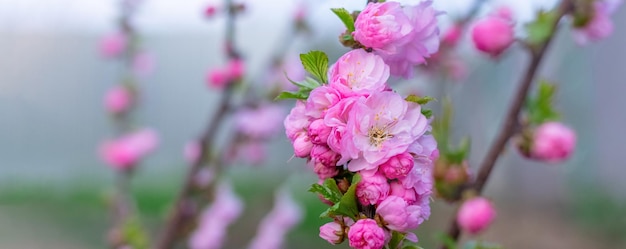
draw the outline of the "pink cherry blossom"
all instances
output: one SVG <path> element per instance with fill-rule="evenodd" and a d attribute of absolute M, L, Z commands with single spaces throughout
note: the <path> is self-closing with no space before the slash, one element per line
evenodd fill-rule
<path fill-rule="evenodd" d="M 442 40 L 443 43 L 451 47 L 453 47 L 457 45 L 461 38 L 463 33 L 462 27 L 457 24 L 455 24 L 449 28 L 443 35 Z"/>
<path fill-rule="evenodd" d="M 332 167 L 336 166 L 338 161 L 340 158 L 340 154 L 339 154 L 332 150 L 328 147 L 324 145 L 314 145 L 311 150 L 310 155 L 313 161 L 315 162 L 320 163 L 328 167 Z"/>
<path fill-rule="evenodd" d="M 321 226 L 319 230 L 320 230 L 319 236 L 323 239 L 327 241 L 332 244 L 338 244 L 342 242 L 343 240 L 343 235 L 344 233 L 342 225 L 336 222 L 330 222 Z"/>
<path fill-rule="evenodd" d="M 199 225 L 189 239 L 188 246 L 192 249 L 216 249 L 221 248 L 225 238 L 228 226 L 234 222 L 240 215 L 243 209 L 243 203 L 233 192 L 229 183 L 224 182 L 219 185 L 214 202 L 201 215 Z"/>
<path fill-rule="evenodd" d="M 305 133 L 300 133 L 292 142 L 292 144 L 294 148 L 294 152 L 296 157 L 305 158 L 309 157 L 312 149 L 314 145 L 311 141 L 309 136 Z"/>
<path fill-rule="evenodd" d="M 310 121 L 308 116 L 305 113 L 305 103 L 301 101 L 297 101 L 294 108 L 292 108 L 289 114 L 285 119 L 283 123 L 285 128 L 287 137 L 292 141 L 298 136 L 303 133 L 307 134 L 306 133 L 311 121 Z"/>
<path fill-rule="evenodd" d="M 281 122 L 286 116 L 285 110 L 280 106 L 276 104 L 262 104 L 255 108 L 244 108 L 239 110 L 235 115 L 234 119 L 236 129 L 247 136 L 254 138 L 267 138 L 279 132 Z"/>
<path fill-rule="evenodd" d="M 548 162 L 558 162 L 567 159 L 571 155 L 575 148 L 576 144 L 576 133 L 568 127 L 558 122 L 549 122 L 541 125 L 534 131 L 533 142 L 531 149 L 531 157 Z"/>
<path fill-rule="evenodd" d="M 100 54 L 106 58 L 111 58 L 120 56 L 126 49 L 128 45 L 128 40 L 127 36 L 123 33 L 119 32 L 115 32 L 107 35 L 100 40 Z"/>
<path fill-rule="evenodd" d="M 377 225 L 376 221 L 372 219 L 360 219 L 354 224 L 349 228 L 348 234 L 349 246 L 356 249 L 382 249 L 385 243 L 385 239 L 386 235 L 383 229 Z"/>
<path fill-rule="evenodd" d="M 593 2 L 593 14 L 591 19 L 584 27 L 576 28 L 573 30 L 574 40 L 580 45 L 585 45 L 591 42 L 599 41 L 606 38 L 612 34 L 614 29 L 614 25 L 610 17 L 622 3 L 622 0 L 601 0 Z"/>
<path fill-rule="evenodd" d="M 372 175 L 366 174 L 362 174 L 362 180 L 357 184 L 356 191 L 356 195 L 360 203 L 365 206 L 377 204 L 388 196 L 390 188 L 386 177 L 378 173 Z"/>
<path fill-rule="evenodd" d="M 485 198 L 481 197 L 476 197 L 471 199 L 464 202 L 461 206 L 457 215 L 457 222 L 462 229 L 470 233 L 475 234 L 480 232 L 487 228 L 492 222 L 496 218 L 496 213 L 490 201 Z"/>
<path fill-rule="evenodd" d="M 369 96 L 363 103 L 357 102 L 352 108 L 346 129 L 350 131 L 343 136 L 346 143 L 342 143 L 342 156 L 354 159 L 348 165 L 349 170 L 355 171 L 375 169 L 380 164 L 394 156 L 403 153 L 426 132 L 428 124 L 426 117 L 422 115 L 420 106 L 413 103 L 407 103 L 399 94 L 392 92 L 377 92 Z"/>
<path fill-rule="evenodd" d="M 323 119 L 318 119 L 311 122 L 311 123 L 308 130 L 308 134 L 311 138 L 312 142 L 317 145 L 326 145 L 331 132 L 332 128 L 328 126 L 325 124 Z"/>
<path fill-rule="evenodd" d="M 391 183 L 390 184 L 390 196 L 395 196 L 399 197 L 403 199 L 410 205 L 412 205 L 416 203 L 418 199 L 418 197 L 416 193 L 414 188 L 408 188 L 404 187 L 401 183 L 397 182 L 393 182 Z"/>
<path fill-rule="evenodd" d="M 306 114 L 311 117 L 317 119 L 322 118 L 326 111 L 340 101 L 341 97 L 340 93 L 335 89 L 326 85 L 315 88 L 310 94 L 306 102 Z"/>
<path fill-rule="evenodd" d="M 420 213 L 421 207 L 416 205 L 410 205 L 402 198 L 395 196 L 389 196 L 380 203 L 377 208 L 376 211 L 383 219 L 386 226 L 390 229 L 405 232 L 416 228 L 424 221 L 420 217 Z"/>
<path fill-rule="evenodd" d="M 369 3 L 359 16 L 355 22 L 355 30 L 353 33 L 354 39 L 358 41 L 364 46 L 388 53 L 392 54 L 399 53 L 399 47 L 407 43 L 413 33 L 414 27 L 404 12 L 402 6 L 397 2 L 385 2 L 383 3 Z"/>
<path fill-rule="evenodd" d="M 105 163 L 118 170 L 127 170 L 134 166 L 144 157 L 155 149 L 158 143 L 158 138 L 155 131 L 149 129 L 142 129 L 113 140 L 106 140 L 100 147 L 100 155 Z"/>
<path fill-rule="evenodd" d="M 389 77 L 389 68 L 380 56 L 365 51 L 361 49 L 357 49 L 349 52 L 340 57 L 335 64 L 331 67 L 329 72 L 330 86 L 340 92 L 343 96 L 368 95 L 373 92 L 383 91 L 386 87 L 386 82 Z"/>
<path fill-rule="evenodd" d="M 245 72 L 245 65 L 242 59 L 234 59 L 229 61 L 226 67 L 226 71 L 229 79 L 234 80 L 239 79 L 243 77 Z"/>
<path fill-rule="evenodd" d="M 116 114 L 120 114 L 125 112 L 132 106 L 134 101 L 133 98 L 133 93 L 126 86 L 120 85 L 116 85 L 107 92 L 105 96 L 104 103 L 105 108 L 109 113 Z"/>
<path fill-rule="evenodd" d="M 216 14 L 218 10 L 218 7 L 214 5 L 210 5 L 205 8 L 204 13 L 205 17 L 210 18 L 214 17 Z"/>
<path fill-rule="evenodd" d="M 214 68 L 209 71 L 207 75 L 207 84 L 211 87 L 217 89 L 222 89 L 226 86 L 230 79 L 229 78 L 228 72 L 227 72 L 220 68 Z"/>
<path fill-rule="evenodd" d="M 406 152 L 392 157 L 384 163 L 380 165 L 380 170 L 387 178 L 391 179 L 395 179 L 402 178 L 406 177 L 413 168 L 414 162 L 413 156 L 410 153 Z"/>
<path fill-rule="evenodd" d="M 476 48 L 480 51 L 484 52 L 492 56 L 498 56 L 505 50 L 512 45 L 515 40 L 514 27 L 513 22 L 509 19 L 505 19 L 498 15 L 490 15 L 478 21 L 472 29 L 472 39 Z"/>
<path fill-rule="evenodd" d="M 360 101 L 364 101 L 366 99 L 363 97 L 348 97 L 350 98 L 345 98 L 329 109 L 328 110 L 324 118 L 324 124 L 331 128 L 329 136 L 327 140 L 329 147 L 335 151 L 342 152 L 342 157 L 338 163 L 340 165 L 344 164 L 352 158 L 349 154 L 343 153 L 344 149 L 344 145 L 341 143 L 349 143 L 348 139 L 344 140 L 343 138 L 346 131 L 346 126 L 349 119 L 349 114 L 354 104 Z"/>
<path fill-rule="evenodd" d="M 318 176 L 321 180 L 333 177 L 337 175 L 339 171 L 338 170 L 339 168 L 335 166 L 328 166 L 322 163 L 321 163 L 313 161 L 310 162 L 313 166 L 314 171 Z"/>

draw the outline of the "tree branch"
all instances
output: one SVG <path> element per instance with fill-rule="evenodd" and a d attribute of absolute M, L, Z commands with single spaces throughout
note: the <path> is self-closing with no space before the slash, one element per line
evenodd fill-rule
<path fill-rule="evenodd" d="M 539 68 L 548 48 L 552 41 L 556 33 L 558 24 L 562 17 L 569 11 L 571 4 L 569 0 L 562 0 L 557 10 L 557 17 L 552 25 L 554 31 L 543 44 L 541 44 L 538 50 L 531 50 L 531 60 L 524 76 L 520 84 L 513 97 L 514 98 L 507 112 L 505 120 L 501 129 L 497 136 L 495 141 L 490 148 L 481 165 L 476 179 L 474 183 L 468 190 L 473 191 L 480 195 L 486 184 L 499 157 L 504 150 L 509 140 L 514 134 L 521 109 L 531 87 L 538 69 Z M 456 242 L 462 233 L 456 221 L 456 214 L 452 219 L 447 234 L 451 238 Z M 444 244 L 443 249 L 449 249 Z"/>

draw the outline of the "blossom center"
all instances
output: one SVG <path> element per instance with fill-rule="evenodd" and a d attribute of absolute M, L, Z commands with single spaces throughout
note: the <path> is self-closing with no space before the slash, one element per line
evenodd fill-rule
<path fill-rule="evenodd" d="M 376 127 L 372 127 L 368 132 L 369 141 L 372 146 L 380 147 L 384 141 L 388 138 L 394 137 L 392 136 L 394 135 L 390 134 L 389 134 L 387 130 L 383 128 L 383 129 Z"/>

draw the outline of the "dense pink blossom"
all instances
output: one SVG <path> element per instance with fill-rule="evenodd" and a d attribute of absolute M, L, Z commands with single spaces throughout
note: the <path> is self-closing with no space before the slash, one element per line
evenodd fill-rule
<path fill-rule="evenodd" d="M 340 93 L 336 89 L 326 85 L 315 88 L 310 94 L 306 102 L 306 114 L 313 118 L 322 118 L 327 110 L 340 101 L 341 97 Z"/>
<path fill-rule="evenodd" d="M 248 247 L 248 249 L 281 249 L 284 242 L 286 234 L 296 225 L 301 221 L 303 214 L 302 208 L 294 201 L 289 193 L 283 189 L 277 192 L 273 209 L 263 218 L 258 228 L 257 235 L 253 238 L 251 243 Z"/>
<path fill-rule="evenodd" d="M 348 234 L 348 238 L 350 247 L 357 249 L 382 249 L 385 244 L 386 237 L 385 233 L 383 229 L 377 225 L 376 221 L 372 219 L 360 219 L 354 224 L 349 228 Z"/>
<path fill-rule="evenodd" d="M 349 119 L 349 115 L 353 105 L 359 101 L 364 101 L 365 97 L 351 97 L 343 99 L 331 108 L 327 110 L 327 112 L 324 118 L 324 124 L 331 128 L 329 136 L 327 140 L 329 147 L 335 151 L 341 152 L 342 156 L 338 164 L 345 164 L 349 160 L 353 158 L 350 155 L 342 152 L 344 149 L 344 145 L 341 143 L 349 143 L 349 141 L 343 139 L 344 135 L 346 131 L 346 126 Z"/>
<path fill-rule="evenodd" d="M 418 197 L 416 193 L 414 188 L 407 188 L 400 183 L 398 182 L 394 182 L 390 183 L 390 191 L 389 195 L 391 196 L 395 196 L 399 197 L 403 199 L 410 205 L 412 205 L 416 203 L 418 199 Z"/>
<path fill-rule="evenodd" d="M 391 179 L 395 179 L 402 178 L 406 177 L 413 168 L 414 160 L 413 156 L 410 153 L 406 152 L 392 157 L 384 163 L 380 165 L 380 170 L 387 178 Z"/>
<path fill-rule="evenodd" d="M 311 141 L 309 137 L 306 133 L 300 133 L 292 142 L 292 144 L 294 149 L 294 153 L 296 157 L 305 158 L 309 157 L 312 149 L 314 145 Z"/>
<path fill-rule="evenodd" d="M 328 143 L 328 139 L 332 130 L 333 129 L 325 124 L 323 119 L 318 119 L 313 121 L 312 121 L 308 129 L 308 134 L 310 137 L 313 143 L 317 145 L 325 145 Z"/>
<path fill-rule="evenodd" d="M 133 93 L 129 89 L 128 87 L 121 85 L 116 85 L 107 92 L 105 96 L 104 103 L 105 108 L 109 113 L 116 114 L 120 114 L 125 112 L 133 105 L 134 99 Z"/>
<path fill-rule="evenodd" d="M 389 196 L 380 203 L 375 211 L 383 218 L 385 225 L 390 229 L 405 232 L 417 228 L 423 221 L 420 217 L 420 211 L 421 207 L 417 205 L 409 205 L 403 198 L 396 196 Z"/>
<path fill-rule="evenodd" d="M 157 133 L 150 129 L 143 129 L 125 135 L 116 139 L 105 141 L 100 147 L 99 151 L 103 161 L 112 167 L 118 170 L 127 170 L 136 165 L 144 157 L 155 149 L 158 143 Z"/>
<path fill-rule="evenodd" d="M 580 45 L 586 45 L 586 44 L 604 39 L 612 34 L 614 30 L 614 25 L 610 17 L 622 3 L 622 0 L 599 0 L 593 2 L 593 14 L 591 18 L 585 26 L 574 29 L 573 33 L 575 41 Z"/>
<path fill-rule="evenodd" d="M 342 155 L 351 157 L 353 159 L 348 166 L 351 171 L 367 170 L 374 169 L 380 164 L 392 157 L 407 151 L 410 145 L 426 132 L 428 124 L 426 117 L 422 115 L 420 105 L 406 102 L 399 94 L 392 92 L 378 92 L 371 95 L 363 102 L 357 102 L 352 108 L 349 121 L 346 127 L 351 132 L 344 134 L 344 139 Z"/>
<path fill-rule="evenodd" d="M 534 131 L 533 142 L 531 148 L 531 157 L 548 162 L 558 162 L 567 159 L 571 155 L 575 148 L 576 144 L 576 133 L 568 127 L 558 122 L 549 122 L 541 125 Z"/>
<path fill-rule="evenodd" d="M 480 51 L 484 52 L 492 56 L 498 56 L 505 50 L 515 42 L 514 23 L 509 19 L 503 18 L 502 14 L 495 14 L 486 17 L 478 21 L 477 22 L 472 29 L 472 39 L 476 48 Z"/>
<path fill-rule="evenodd" d="M 400 180 L 400 181 L 405 188 L 413 188 L 418 195 L 426 195 L 432 193 L 433 184 L 434 180 L 432 174 L 432 164 L 415 164 L 413 170 L 404 178 Z"/>
<path fill-rule="evenodd" d="M 217 193 L 214 202 L 202 213 L 198 226 L 191 236 L 188 242 L 189 249 L 217 249 L 222 247 L 226 234 L 228 226 L 234 222 L 240 215 L 243 209 L 243 202 L 237 197 L 228 183 L 221 183 L 217 189 Z"/>
<path fill-rule="evenodd" d="M 254 138 L 265 138 L 270 137 L 280 131 L 281 127 L 280 125 L 286 114 L 284 109 L 280 106 L 276 104 L 262 104 L 255 108 L 241 108 L 235 115 L 235 126 L 238 131 L 247 136 Z"/>
<path fill-rule="evenodd" d="M 127 36 L 123 33 L 119 32 L 115 32 L 107 35 L 100 40 L 100 54 L 105 57 L 109 58 L 121 56 L 121 54 L 125 51 L 127 47 L 129 42 Z"/>
<path fill-rule="evenodd" d="M 379 203 L 388 196 L 390 187 L 387 181 L 387 178 L 382 175 L 377 173 L 371 175 L 367 174 L 362 174 L 362 180 L 357 184 L 356 191 L 356 195 L 360 203 L 365 206 L 369 205 L 373 205 Z"/>
<path fill-rule="evenodd" d="M 314 172 L 318 175 L 319 179 L 325 179 L 333 177 L 337 175 L 338 173 L 339 168 L 336 166 L 328 166 L 324 164 L 319 162 L 311 161 L 311 163 L 313 167 Z"/>
<path fill-rule="evenodd" d="M 464 202 L 461 206 L 457 215 L 457 222 L 462 229 L 470 233 L 475 234 L 480 232 L 487 228 L 492 222 L 495 218 L 496 214 L 495 210 L 490 201 L 485 198 L 481 197 L 475 197 Z"/>
<path fill-rule="evenodd" d="M 364 46 L 388 53 L 394 54 L 399 52 L 400 47 L 407 43 L 414 31 L 414 28 L 399 2 L 385 2 L 383 3 L 369 3 L 365 9 L 360 13 L 355 23 L 355 30 L 353 33 L 354 38 Z"/>
<path fill-rule="evenodd" d="M 365 51 L 361 49 L 357 49 L 349 52 L 340 57 L 335 64 L 331 67 L 329 72 L 330 86 L 339 91 L 343 96 L 366 95 L 386 89 L 386 82 L 389 77 L 389 68 L 380 56 Z"/>
<path fill-rule="evenodd" d="M 314 145 L 311 150 L 310 155 L 313 161 L 319 163 L 320 163 L 328 167 L 332 167 L 336 166 L 338 161 L 340 158 L 340 154 L 332 150 L 328 147 L 325 145 Z"/>
<path fill-rule="evenodd" d="M 320 230 L 319 235 L 321 238 L 327 241 L 332 244 L 337 244 L 342 242 L 343 240 L 343 235 L 344 233 L 342 225 L 336 222 L 330 222 L 321 226 L 319 230 Z"/>
<path fill-rule="evenodd" d="M 303 133 L 306 135 L 309 126 L 311 122 L 309 118 L 305 113 L 306 111 L 305 107 L 305 103 L 301 101 L 297 101 L 294 108 L 292 108 L 290 112 L 285 119 L 283 124 L 285 128 L 287 137 L 292 141 L 298 136 Z"/>

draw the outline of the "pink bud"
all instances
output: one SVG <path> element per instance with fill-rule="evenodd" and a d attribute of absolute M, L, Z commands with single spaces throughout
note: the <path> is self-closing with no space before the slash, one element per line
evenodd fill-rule
<path fill-rule="evenodd" d="M 501 6 L 494 11 L 493 15 L 495 16 L 512 22 L 513 20 L 513 13 L 512 9 L 507 6 Z"/>
<path fill-rule="evenodd" d="M 312 142 L 315 144 L 322 145 L 326 145 L 330 134 L 332 129 L 324 123 L 324 119 L 318 119 L 311 122 L 311 123 L 308 129 L 308 133 L 311 138 Z"/>
<path fill-rule="evenodd" d="M 228 73 L 223 70 L 219 68 L 215 68 L 210 71 L 209 72 L 207 76 L 207 82 L 210 87 L 218 89 L 223 89 L 229 81 L 229 77 Z"/>
<path fill-rule="evenodd" d="M 202 150 L 200 143 L 196 141 L 192 141 L 188 143 L 187 143 L 184 148 L 184 155 L 185 161 L 189 164 L 195 164 L 200 158 Z"/>
<path fill-rule="evenodd" d="M 104 102 L 105 108 L 109 113 L 116 114 L 120 114 L 127 111 L 131 107 L 133 103 L 133 95 L 128 88 L 122 85 L 116 85 L 107 92 L 105 96 Z"/>
<path fill-rule="evenodd" d="M 314 163 L 314 172 L 318 175 L 319 179 L 325 179 L 333 177 L 337 175 L 338 173 L 338 167 L 334 166 L 326 166 L 325 164 L 321 163 Z"/>
<path fill-rule="evenodd" d="M 245 66 L 242 60 L 238 59 L 230 60 L 227 66 L 228 75 L 231 80 L 234 80 L 242 78 L 245 72 Z"/>
<path fill-rule="evenodd" d="M 443 36 L 443 43 L 447 45 L 452 47 L 456 46 L 461 38 L 462 34 L 462 29 L 459 25 L 455 24 L 446 31 Z"/>
<path fill-rule="evenodd" d="M 360 219 L 354 224 L 350 227 L 348 232 L 349 246 L 356 249 L 382 249 L 385 243 L 385 233 L 383 229 L 377 225 L 376 221 L 372 219 Z"/>
<path fill-rule="evenodd" d="M 328 167 L 333 167 L 337 165 L 337 163 L 341 156 L 337 153 L 331 150 L 328 146 L 322 145 L 314 145 L 312 148 L 310 155 L 315 162 L 319 162 Z"/>
<path fill-rule="evenodd" d="M 511 21 L 497 16 L 490 16 L 478 21 L 475 25 L 472 31 L 472 37 L 475 47 L 479 50 L 493 56 L 498 56 L 511 45 L 512 45 L 515 40 L 513 26 Z"/>
<path fill-rule="evenodd" d="M 385 177 L 379 173 L 372 174 L 374 175 L 363 174 L 361 181 L 357 184 L 356 193 L 357 197 L 362 205 L 370 205 L 377 204 L 388 196 L 389 192 L 389 185 L 386 177 Z"/>
<path fill-rule="evenodd" d="M 576 134 L 573 130 L 562 124 L 557 122 L 549 122 L 541 125 L 535 130 L 531 150 L 531 156 L 536 159 L 551 162 L 557 162 L 565 160 L 571 155 L 575 148 L 576 142 Z"/>
<path fill-rule="evenodd" d="M 126 49 L 128 42 L 128 40 L 125 34 L 120 32 L 109 34 L 102 38 L 100 42 L 100 52 L 103 57 L 110 58 L 120 56 Z"/>
<path fill-rule="evenodd" d="M 414 164 L 414 160 L 412 155 L 408 152 L 406 153 L 400 154 L 391 158 L 386 162 L 380 165 L 380 170 L 387 178 L 392 179 L 403 178 L 407 176 L 409 172 L 413 169 Z"/>
<path fill-rule="evenodd" d="M 457 222 L 462 229 L 472 234 L 476 234 L 482 231 L 488 227 L 496 217 L 496 212 L 490 201 L 485 198 L 481 197 L 476 197 L 471 199 L 464 202 L 460 208 L 457 217 Z"/>
<path fill-rule="evenodd" d="M 335 222 L 331 222 L 325 224 L 320 227 L 320 231 L 319 236 L 323 239 L 327 241 L 332 244 L 338 244 L 342 242 L 343 240 L 343 236 L 344 232 L 342 227 L 340 223 Z"/>
<path fill-rule="evenodd" d="M 155 132 L 149 129 L 143 129 L 130 134 L 128 134 L 114 140 L 105 141 L 101 146 L 99 152 L 104 162 L 105 162 L 114 168 L 120 170 L 126 170 L 138 163 L 142 158 L 155 149 L 158 143 L 158 138 Z"/>
<path fill-rule="evenodd" d="M 393 182 L 391 183 L 390 184 L 390 196 L 396 196 L 401 198 L 405 200 L 409 205 L 414 205 L 417 201 L 417 195 L 414 188 L 408 188 L 404 187 L 401 183 L 397 182 Z"/>
<path fill-rule="evenodd" d="M 418 227 L 424 220 L 420 218 L 420 206 L 414 205 L 410 205 L 402 198 L 395 196 L 390 196 L 383 200 L 377 208 L 377 212 L 383 219 L 388 228 L 393 230 L 405 232 Z"/>
<path fill-rule="evenodd" d="M 205 8 L 204 13 L 205 17 L 210 18 L 214 17 L 217 12 L 217 7 L 214 5 L 210 5 Z"/>
<path fill-rule="evenodd" d="M 310 140 L 310 139 L 306 133 L 299 133 L 293 141 L 294 152 L 296 157 L 305 158 L 309 157 L 310 154 L 313 147 L 313 143 Z"/>

